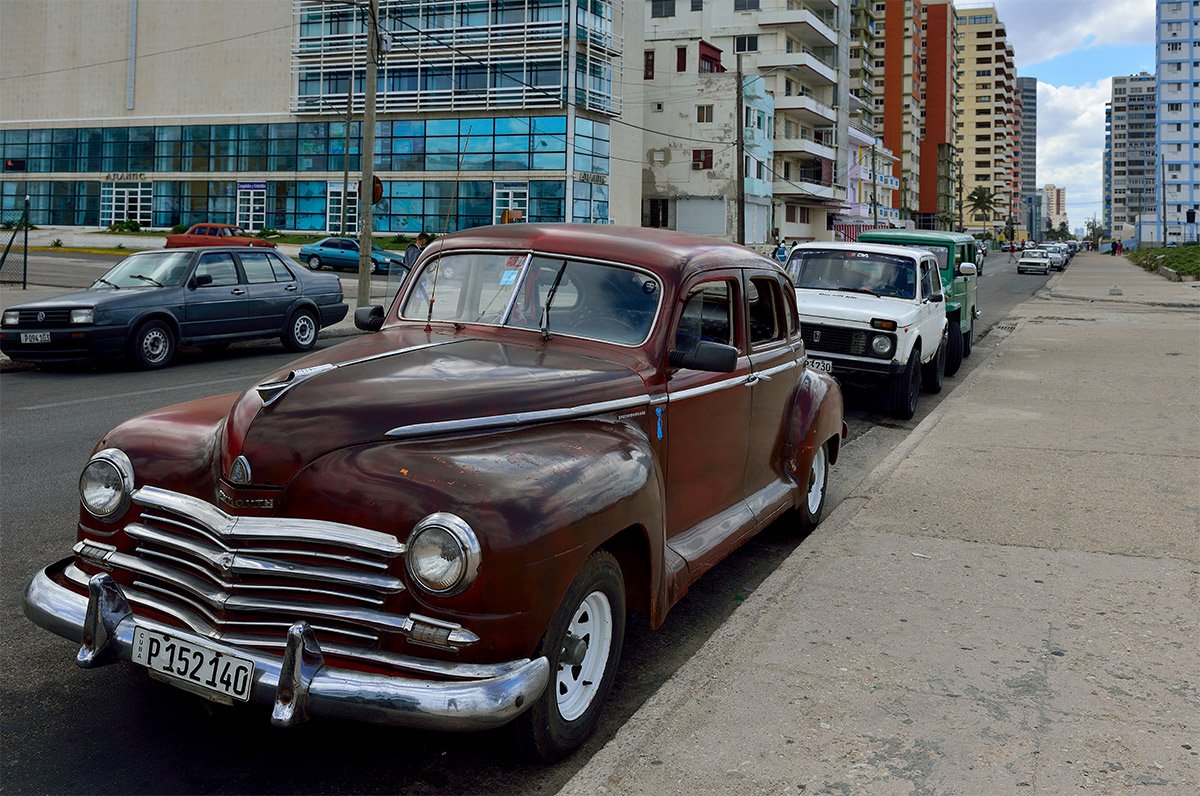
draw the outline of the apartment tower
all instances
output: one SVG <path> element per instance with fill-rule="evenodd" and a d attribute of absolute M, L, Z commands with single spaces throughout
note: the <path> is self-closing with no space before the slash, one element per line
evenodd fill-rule
<path fill-rule="evenodd" d="M 1107 231 L 1114 240 L 1130 241 L 1136 237 L 1138 215 L 1155 212 L 1159 181 L 1156 159 L 1156 80 L 1154 75 L 1143 72 L 1133 75 L 1112 77 L 1112 97 L 1107 109 L 1106 187 L 1109 200 L 1107 208 Z"/>
<path fill-rule="evenodd" d="M 1020 138 L 1020 170 L 1021 174 L 1019 199 L 1022 216 L 1022 224 L 1032 238 L 1038 238 L 1038 232 L 1044 225 L 1040 210 L 1040 201 L 1037 195 L 1036 164 L 1037 122 L 1037 79 L 1033 77 L 1018 77 L 1016 81 L 1021 103 Z"/>
<path fill-rule="evenodd" d="M 921 110 L 922 134 L 920 145 L 920 186 L 919 209 L 915 219 L 918 227 L 928 229 L 951 229 L 959 226 L 957 189 L 959 153 L 955 139 L 961 89 L 958 74 L 958 50 L 955 9 L 949 0 L 927 0 L 924 5 L 923 35 L 924 39 L 925 80 L 924 99 Z"/>
<path fill-rule="evenodd" d="M 1164 241 L 1170 245 L 1199 240 L 1196 216 L 1200 210 L 1200 130 L 1200 91 L 1196 88 L 1200 77 L 1200 8 L 1193 2 L 1157 0 L 1157 150 L 1155 155 L 1159 185 L 1157 218 L 1149 222 L 1156 230 L 1147 230 L 1144 222 L 1139 229 L 1141 240 Z"/>
<path fill-rule="evenodd" d="M 899 189 L 893 192 L 893 201 L 902 221 L 910 220 L 920 207 L 920 170 L 921 111 L 925 84 L 922 60 L 923 50 L 923 3 L 918 0 L 877 0 L 874 7 L 877 15 L 875 52 L 882 55 L 884 66 L 882 82 L 877 78 L 876 85 L 883 90 L 883 139 L 886 146 L 897 158 L 892 174 L 898 179 Z M 881 25 L 883 36 L 878 35 Z"/>

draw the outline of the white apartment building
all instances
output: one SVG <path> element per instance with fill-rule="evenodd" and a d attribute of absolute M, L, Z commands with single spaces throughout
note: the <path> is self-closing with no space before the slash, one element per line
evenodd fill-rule
<path fill-rule="evenodd" d="M 1138 215 L 1155 209 L 1158 181 L 1156 174 L 1155 152 L 1156 82 L 1154 75 L 1145 72 L 1134 75 L 1112 77 L 1112 99 L 1106 110 L 1105 192 L 1108 202 L 1105 216 L 1108 234 L 1115 240 L 1131 241 L 1136 235 Z"/>
<path fill-rule="evenodd" d="M 744 196 L 745 243 L 768 243 L 780 238 L 791 240 L 830 239 L 832 216 L 845 196 L 846 174 L 838 171 L 846 145 L 849 108 L 838 100 L 847 96 L 849 14 L 838 0 L 731 0 L 719 3 L 696 0 L 646 0 L 642 98 L 649 156 L 643 188 L 643 218 L 648 224 L 677 227 L 689 218 L 679 207 L 693 207 L 700 198 L 725 204 L 724 218 L 737 218 L 738 195 Z M 739 194 L 737 172 L 738 128 L 717 121 L 737 117 L 728 110 L 738 104 L 737 73 L 742 73 L 743 181 Z M 668 164 L 690 147 L 692 170 L 672 170 Z M 712 104 L 713 122 L 698 122 L 701 104 Z M 712 227 L 709 233 L 737 240 L 739 231 Z M 767 219 L 763 241 L 756 240 L 759 218 Z M 699 100 L 697 85 L 707 85 L 707 103 Z M 756 124 L 765 115 L 771 122 L 760 134 Z M 711 164 L 695 150 L 713 149 Z M 666 155 L 662 141 L 676 140 Z M 732 159 L 720 154 L 731 148 L 736 152 Z"/>

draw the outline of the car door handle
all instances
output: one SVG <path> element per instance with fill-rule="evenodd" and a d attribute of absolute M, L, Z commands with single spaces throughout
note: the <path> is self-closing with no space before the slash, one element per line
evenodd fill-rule
<path fill-rule="evenodd" d="M 230 291 L 232 295 L 246 295 L 247 291 L 241 288 L 236 288 Z"/>
<path fill-rule="evenodd" d="M 764 374 L 751 374 L 747 379 L 743 386 L 749 387 L 753 387 L 760 381 L 770 381 L 772 377 Z"/>
<path fill-rule="evenodd" d="M 288 284 L 285 288 L 285 290 L 289 291 L 293 291 L 297 290 L 297 286 L 293 283 L 294 284 Z"/>

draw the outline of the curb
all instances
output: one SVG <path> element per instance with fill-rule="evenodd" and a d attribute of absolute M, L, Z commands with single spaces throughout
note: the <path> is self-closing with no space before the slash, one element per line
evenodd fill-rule
<path fill-rule="evenodd" d="M 677 707 L 693 700 L 697 694 L 722 677 L 733 657 L 729 651 L 742 645 L 742 638 L 756 630 L 763 609 L 777 603 L 807 571 L 807 563 L 813 555 L 821 555 L 820 545 L 806 547 L 802 545 L 789 555 L 700 647 L 634 714 L 623 726 L 558 792 L 559 796 L 587 793 L 604 793 L 623 786 L 611 779 L 612 774 L 627 770 L 623 760 L 644 747 L 647 739 L 659 735 L 658 728 L 670 719 Z M 998 343 L 960 383 L 878 464 L 865 476 L 808 537 L 818 543 L 843 530 L 870 501 L 872 495 L 941 421 L 949 410 L 949 398 L 959 391 L 969 391 L 990 363 L 999 355 L 1011 332 L 998 339 Z M 601 758 L 611 758 L 603 762 L 604 778 L 589 777 L 585 783 L 579 775 Z M 1016 330 L 1023 325 L 1017 320 Z"/>

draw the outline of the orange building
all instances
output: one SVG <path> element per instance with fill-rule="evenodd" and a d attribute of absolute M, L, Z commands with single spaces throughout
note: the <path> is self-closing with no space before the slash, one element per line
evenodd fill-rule
<path fill-rule="evenodd" d="M 955 9 L 949 0 L 927 0 L 924 5 L 924 51 L 925 57 L 923 119 L 923 134 L 919 144 L 920 175 L 918 212 L 915 219 L 918 227 L 929 229 L 949 229 L 958 227 L 956 192 L 959 155 L 955 137 L 959 113 L 958 97 L 960 93 L 957 60 L 958 51 Z"/>

